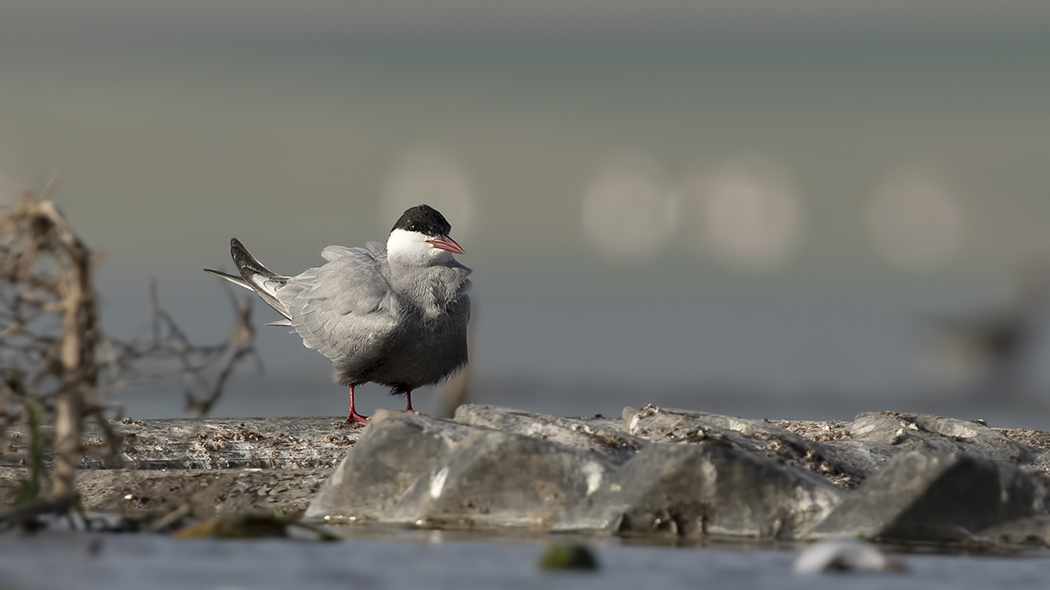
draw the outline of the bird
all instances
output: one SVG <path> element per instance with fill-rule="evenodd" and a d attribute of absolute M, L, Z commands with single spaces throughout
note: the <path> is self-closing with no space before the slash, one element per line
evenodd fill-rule
<path fill-rule="evenodd" d="M 346 423 L 367 423 L 367 417 L 356 411 L 355 387 L 370 382 L 389 387 L 391 395 L 405 395 L 407 411 L 413 411 L 411 391 L 423 386 L 437 384 L 463 368 L 468 360 L 467 327 L 470 318 L 469 277 L 472 271 L 453 256 L 465 251 L 450 235 L 451 225 L 439 211 L 425 204 L 407 209 L 395 223 L 385 244 L 370 242 L 364 247 L 327 246 L 321 253 L 326 263 L 293 276 L 278 275 L 262 264 L 235 238 L 231 239 L 231 255 L 240 274 L 235 275 L 212 269 L 204 270 L 254 292 L 284 318 L 268 325 L 291 327 L 302 339 L 304 345 L 332 360 L 335 381 L 349 388 L 349 410 Z"/>
<path fill-rule="evenodd" d="M 1045 329 L 1050 309 L 1050 267 L 1039 261 L 1025 261 L 1017 277 L 1014 300 L 1008 305 L 985 310 L 975 310 L 966 314 L 928 320 L 928 342 L 919 359 L 919 366 L 930 371 L 932 376 L 954 378 L 961 381 L 969 381 L 976 386 L 971 393 L 984 397 L 993 395 L 995 399 L 1022 398 L 1031 393 L 1037 365 L 1036 353 Z"/>

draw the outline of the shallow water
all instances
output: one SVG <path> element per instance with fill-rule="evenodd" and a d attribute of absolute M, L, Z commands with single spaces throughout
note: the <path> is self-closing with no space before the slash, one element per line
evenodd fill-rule
<path fill-rule="evenodd" d="M 601 567 L 597 573 L 545 573 L 536 566 L 546 538 L 488 536 L 431 532 L 388 532 L 332 543 L 276 540 L 232 541 L 209 539 L 180 540 L 154 535 L 120 535 L 98 536 L 50 533 L 26 537 L 10 534 L 0 536 L 0 587 L 7 589 L 38 588 L 128 589 L 207 588 L 229 590 L 307 587 L 314 588 L 430 588 L 466 590 L 477 588 L 720 588 L 841 588 L 845 584 L 855 588 L 1043 588 L 1050 575 L 1050 562 L 1042 552 L 1015 556 L 985 556 L 913 554 L 904 557 L 910 572 L 901 574 L 825 575 L 797 575 L 792 572 L 795 551 L 735 546 L 676 548 L 611 544 L 594 548 Z"/>

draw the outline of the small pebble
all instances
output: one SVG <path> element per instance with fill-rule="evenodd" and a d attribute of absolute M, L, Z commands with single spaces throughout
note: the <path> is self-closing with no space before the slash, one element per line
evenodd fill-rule
<path fill-rule="evenodd" d="M 907 570 L 905 563 L 897 556 L 888 556 L 873 544 L 855 540 L 835 540 L 815 543 L 803 551 L 795 561 L 794 570 L 796 574 L 814 574 L 828 572 L 902 572 Z"/>
<path fill-rule="evenodd" d="M 598 569 L 598 563 L 592 551 L 586 546 L 579 544 L 556 544 L 548 547 L 541 556 L 539 567 L 544 570 L 563 570 L 594 571 Z"/>

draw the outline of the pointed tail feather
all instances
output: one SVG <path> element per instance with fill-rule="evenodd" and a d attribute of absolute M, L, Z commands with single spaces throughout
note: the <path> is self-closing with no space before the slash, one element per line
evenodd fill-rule
<path fill-rule="evenodd" d="M 219 277 L 246 289 L 254 291 L 251 285 L 246 282 L 242 277 L 231 275 L 221 271 L 205 268 L 204 271 Z"/>
<path fill-rule="evenodd" d="M 211 269 L 204 269 L 208 272 L 248 289 L 252 290 L 266 303 L 276 311 L 286 318 L 290 319 L 287 309 L 276 297 L 276 289 L 284 285 L 289 278 L 278 275 L 267 268 L 254 257 L 248 251 L 239 240 L 234 237 L 231 241 L 231 255 L 239 271 L 240 277 Z"/>
<path fill-rule="evenodd" d="M 268 269 L 251 254 L 237 238 L 231 238 L 231 255 L 242 276 L 247 280 L 251 280 L 251 276 L 257 275 L 261 275 L 265 277 L 276 277 L 277 275 Z"/>

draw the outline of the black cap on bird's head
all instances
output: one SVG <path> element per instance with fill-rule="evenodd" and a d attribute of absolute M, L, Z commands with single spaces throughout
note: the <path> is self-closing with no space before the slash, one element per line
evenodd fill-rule
<path fill-rule="evenodd" d="M 431 236 L 443 236 L 449 233 L 451 226 L 440 212 L 430 206 L 423 204 L 406 210 L 395 224 L 392 230 L 398 229 L 416 232 Z"/>
<path fill-rule="evenodd" d="M 400 230 L 419 233 L 427 236 L 432 239 L 425 240 L 430 244 L 439 249 L 463 255 L 463 249 L 447 234 L 451 231 L 451 226 L 442 214 L 428 205 L 423 204 L 411 208 L 405 211 L 395 224 L 391 231 Z"/>

